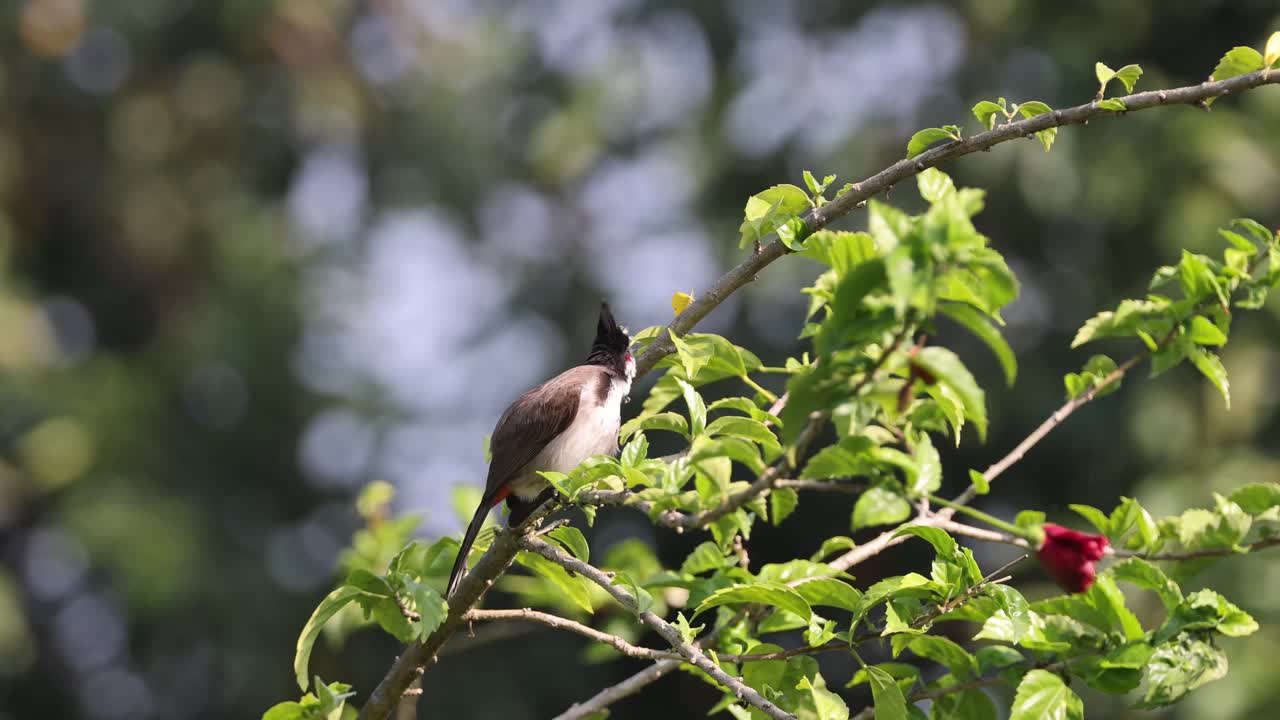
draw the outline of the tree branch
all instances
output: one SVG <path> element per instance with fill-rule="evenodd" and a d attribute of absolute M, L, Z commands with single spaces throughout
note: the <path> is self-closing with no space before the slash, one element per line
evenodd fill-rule
<path fill-rule="evenodd" d="M 622 638 L 560 616 L 527 608 L 506 610 L 470 610 L 464 616 L 465 621 L 523 620 L 538 623 L 555 629 L 566 630 L 612 647 L 622 654 L 634 658 L 656 660 L 681 660 L 681 656 L 675 653 L 633 645 Z"/>
<path fill-rule="evenodd" d="M 684 660 L 661 660 L 621 682 L 606 688 L 587 700 L 573 705 L 567 710 L 554 718 L 554 720 L 582 720 L 637 692 L 680 667 Z"/>
<path fill-rule="evenodd" d="M 732 677 L 692 644 L 684 641 L 677 629 L 655 614 L 640 607 L 636 598 L 620 587 L 612 583 L 612 578 L 603 571 L 573 557 L 556 547 L 537 538 L 523 537 L 518 541 L 522 548 L 538 554 L 572 573 L 580 575 L 594 582 L 606 591 L 620 604 L 661 636 L 684 660 L 707 674 L 737 696 L 776 720 L 795 720 L 794 716 L 782 710 L 737 678 Z"/>

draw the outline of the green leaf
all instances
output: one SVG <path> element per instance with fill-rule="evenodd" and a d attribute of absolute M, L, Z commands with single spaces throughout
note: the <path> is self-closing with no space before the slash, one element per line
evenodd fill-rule
<path fill-rule="evenodd" d="M 1259 627 L 1255 619 L 1215 591 L 1207 589 L 1203 589 L 1187 596 L 1183 602 L 1170 614 L 1165 623 L 1155 635 L 1156 640 L 1160 641 L 1189 630 L 1213 630 L 1231 637 L 1242 637 L 1255 633 Z"/>
<path fill-rule="evenodd" d="M 1272 67 L 1280 62 L 1280 31 L 1272 33 L 1269 37 L 1264 49 L 1264 57 L 1263 62 L 1265 67 Z"/>
<path fill-rule="evenodd" d="M 998 716 L 993 700 L 983 690 L 973 689 L 968 689 L 956 692 L 949 692 L 935 700 L 930 710 L 930 720 L 997 720 Z"/>
<path fill-rule="evenodd" d="M 1127 107 L 1123 101 L 1119 99 L 1112 98 L 1097 101 L 1098 107 L 1115 112 L 1123 112 L 1127 110 Z"/>
<path fill-rule="evenodd" d="M 988 493 L 990 489 L 989 483 L 986 478 L 985 475 L 975 470 L 971 469 L 969 472 L 970 479 L 978 495 L 984 495 Z"/>
<path fill-rule="evenodd" d="M 1016 379 L 1017 364 L 1015 355 L 1007 342 L 1000 333 L 983 314 L 966 304 L 956 303 L 941 303 L 938 308 L 942 313 L 967 329 L 985 343 L 994 354 L 1002 367 L 1007 384 L 1012 387 Z"/>
<path fill-rule="evenodd" d="M 1087 520 L 1103 535 L 1110 535 L 1110 522 L 1106 514 L 1100 510 L 1089 505 L 1077 504 L 1069 504 L 1068 507 Z"/>
<path fill-rule="evenodd" d="M 326 622 L 358 596 L 362 594 L 362 590 L 356 587 L 344 585 L 328 594 L 319 604 L 305 625 L 297 641 L 294 662 L 295 677 L 300 689 L 306 690 L 308 679 L 307 673 L 309 660 L 315 641 Z"/>
<path fill-rule="evenodd" d="M 794 185 L 783 184 L 773 186 L 748 198 L 744 211 L 744 221 L 740 227 L 741 240 L 740 247 L 744 247 L 754 241 L 758 241 L 808 210 L 811 205 L 810 199 L 804 190 Z"/>
<path fill-rule="evenodd" d="M 674 432 L 689 438 L 689 429 L 687 420 L 682 416 L 673 412 L 663 412 L 656 414 L 636 417 L 623 425 L 620 430 L 620 435 L 625 438 L 637 432 L 645 430 L 660 430 Z"/>
<path fill-rule="evenodd" d="M 1166 316 L 1169 305 L 1168 300 L 1137 300 L 1129 299 L 1121 302 L 1115 311 L 1105 311 L 1099 313 L 1082 325 L 1072 342 L 1071 348 L 1099 339 L 1111 337 L 1127 337 L 1135 335 L 1140 329 L 1159 336 L 1170 325 Z"/>
<path fill-rule="evenodd" d="M 616 571 L 610 584 L 621 586 L 629 592 L 636 602 L 638 611 L 641 613 L 647 612 L 652 609 L 654 602 L 651 594 L 628 573 L 620 571 Z"/>
<path fill-rule="evenodd" d="M 986 620 L 981 630 L 973 639 L 990 639 L 1015 644 L 1021 642 L 1032 633 L 1034 614 L 1026 600 L 1018 591 L 1001 584 L 987 586 L 987 594 L 994 599 L 999 609 Z"/>
<path fill-rule="evenodd" d="M 1158 647 L 1146 665 L 1148 689 L 1139 707 L 1152 708 L 1167 705 L 1180 699 L 1188 692 L 1225 675 L 1228 668 L 1226 655 L 1209 643 L 1183 633 L 1173 640 Z"/>
<path fill-rule="evenodd" d="M 1275 235 L 1259 222 L 1248 218 L 1236 218 L 1231 221 L 1231 226 L 1240 228 L 1248 233 L 1252 238 L 1258 249 L 1265 249 L 1275 242 Z"/>
<path fill-rule="evenodd" d="M 962 403 L 966 418 L 972 422 L 977 429 L 981 440 L 985 441 L 987 425 L 985 395 L 970 372 L 953 352 L 942 347 L 932 346 L 923 349 L 915 355 L 914 362 L 931 373 L 938 383 L 953 391 Z"/>
<path fill-rule="evenodd" d="M 849 477 L 867 474 L 871 466 L 871 450 L 876 446 L 870 439 L 860 436 L 845 437 L 837 444 L 824 448 L 812 456 L 800 474 L 801 479 L 828 479 Z"/>
<path fill-rule="evenodd" d="M 1084 720 L 1083 702 L 1063 681 L 1058 675 L 1043 669 L 1035 669 L 1027 673 L 1019 684 L 1010 713 L 1010 720 Z"/>
<path fill-rule="evenodd" d="M 555 540 L 579 560 L 586 562 L 590 560 L 588 544 L 582 532 L 575 527 L 564 525 L 554 529 L 547 535 Z"/>
<path fill-rule="evenodd" d="M 1176 583 L 1168 578 L 1160 568 L 1141 558 L 1129 558 L 1112 566 L 1109 570 L 1110 575 L 1118 581 L 1124 581 L 1156 592 L 1167 610 L 1171 612 L 1183 603 L 1182 591 Z"/>
<path fill-rule="evenodd" d="M 1043 114 L 1052 112 L 1052 108 L 1043 102 L 1037 101 L 1028 101 L 1018 105 L 1018 112 L 1026 118 L 1031 118 Z M 1036 133 L 1037 137 L 1043 145 L 1046 152 L 1050 150 L 1056 136 L 1058 127 L 1052 127 Z"/>
<path fill-rule="evenodd" d="M 895 524 L 901 522 L 910 516 L 911 509 L 909 503 L 901 495 L 880 486 L 874 486 L 865 491 L 856 502 L 852 517 L 852 529 L 857 530 L 869 526 Z"/>
<path fill-rule="evenodd" d="M 707 541 L 700 544 L 686 557 L 680 569 L 682 574 L 699 574 L 705 572 L 718 570 L 735 564 L 733 558 L 724 556 L 724 554 L 714 542 Z"/>
<path fill-rule="evenodd" d="M 1192 318 L 1188 332 L 1190 340 L 1198 345 L 1219 346 L 1226 344 L 1227 336 L 1211 321 L 1202 315 L 1197 315 Z"/>
<path fill-rule="evenodd" d="M 682 390 L 683 396 L 689 411 L 689 431 L 692 436 L 697 436 L 703 434 L 706 424 L 706 407 L 700 395 L 693 385 L 683 380 L 677 380 Z"/>
<path fill-rule="evenodd" d="M 1247 484 L 1233 491 L 1229 496 L 1229 500 L 1240 506 L 1245 512 L 1255 515 L 1260 514 L 1280 505 L 1280 483 L 1272 482 L 1256 482 Z"/>
<path fill-rule="evenodd" d="M 955 191 L 955 185 L 950 176 L 936 168 L 931 167 L 924 170 L 917 177 L 918 189 L 922 198 L 930 203 L 938 203 L 945 197 Z"/>
<path fill-rule="evenodd" d="M 750 418 L 734 416 L 723 416 L 712 421 L 705 429 L 706 434 L 713 437 L 723 435 L 742 438 L 759 444 L 764 447 L 780 450 L 779 441 L 772 431 L 761 421 Z"/>
<path fill-rule="evenodd" d="M 956 140 L 953 134 L 942 128 L 926 128 L 915 133 L 910 139 L 907 148 L 907 159 L 914 158 L 927 150 L 931 144 L 944 140 Z"/>
<path fill-rule="evenodd" d="M 1117 624 L 1129 641 L 1142 639 L 1145 635 L 1140 623 L 1132 612 L 1126 607 L 1125 598 L 1112 577 L 1106 573 L 1098 576 L 1088 592 L 1088 597 L 1093 604 L 1109 616 L 1115 626 Z"/>
<path fill-rule="evenodd" d="M 589 614 L 594 612 L 589 592 L 584 578 L 571 575 L 561 566 L 537 554 L 522 550 L 517 557 L 517 561 L 522 565 L 552 583 L 562 596 Z"/>
<path fill-rule="evenodd" d="M 765 604 L 788 611 L 808 621 L 812 613 L 810 605 L 798 591 L 781 583 L 767 582 L 759 582 L 752 584 L 741 584 L 717 590 L 701 603 L 694 614 L 694 618 L 709 609 L 723 605 L 752 604 Z"/>
<path fill-rule="evenodd" d="M 1197 346 L 1193 346 L 1188 352 L 1188 356 L 1194 366 L 1211 381 L 1223 396 L 1227 408 L 1230 409 L 1230 388 L 1225 368 L 1218 356 Z"/>
<path fill-rule="evenodd" d="M 920 657 L 932 660 L 946 667 L 961 681 L 967 681 L 977 676 L 979 670 L 976 658 L 957 643 L 946 637 L 929 635 L 917 636 L 902 635 L 894 637 L 896 649 L 899 644 L 898 637 L 905 638 L 901 642 L 902 649 L 906 649 Z"/>
<path fill-rule="evenodd" d="M 1095 67 L 1095 74 L 1101 86 L 1105 89 L 1105 86 L 1116 76 L 1116 72 L 1102 62 L 1096 62 Z"/>
<path fill-rule="evenodd" d="M 1249 47 L 1238 46 L 1230 50 L 1221 58 L 1212 75 L 1213 80 L 1222 80 L 1257 71 L 1264 68 L 1264 56 L 1254 49 Z"/>
<path fill-rule="evenodd" d="M 780 524 L 794 511 L 798 504 L 798 493 L 792 488 L 774 488 L 769 494 L 770 512 L 770 522 L 776 526 Z"/>
<path fill-rule="evenodd" d="M 1131 64 L 1123 67 L 1115 72 L 1115 78 L 1120 80 L 1124 85 L 1127 93 L 1132 93 L 1137 82 L 1143 73 L 1141 67 L 1136 64 Z"/>
<path fill-rule="evenodd" d="M 907 720 L 907 711 L 905 699 L 901 689 L 892 676 L 887 671 L 875 666 L 867 666 L 866 669 L 872 690 L 876 720 Z"/>
<path fill-rule="evenodd" d="M 819 562 L 837 552 L 843 552 L 857 547 L 857 543 L 853 539 L 846 536 L 836 536 L 825 539 L 819 549 L 808 558 L 815 562 Z"/>
<path fill-rule="evenodd" d="M 1117 369 L 1117 365 L 1110 357 L 1100 354 L 1091 356 L 1080 373 L 1069 373 L 1064 376 L 1064 385 L 1066 389 L 1068 398 L 1073 400 L 1097 388 L 1096 397 L 1103 397 L 1114 392 L 1120 388 L 1121 382 L 1120 378 L 1113 380 L 1105 385 L 1101 384 Z"/>
<path fill-rule="evenodd" d="M 988 130 L 993 129 L 998 119 L 1004 115 L 1004 109 L 999 105 L 993 102 L 984 100 L 973 106 L 972 111 L 977 120 Z"/>
<path fill-rule="evenodd" d="M 855 612 L 859 611 L 862 594 L 846 582 L 837 578 L 827 577 L 817 577 L 810 579 L 805 579 L 794 586 L 798 593 L 807 601 L 810 606 L 822 606 L 835 607 Z"/>
<path fill-rule="evenodd" d="M 926 526 L 912 525 L 899 529 L 894 535 L 912 535 L 922 538 L 931 544 L 939 557 L 949 558 L 955 555 L 958 549 L 957 543 L 950 535 L 940 528 Z"/>
<path fill-rule="evenodd" d="M 809 703 L 802 703 L 806 706 L 811 704 L 813 709 L 812 720 L 849 720 L 849 709 L 841 697 L 827 689 L 826 683 L 821 674 L 815 673 L 812 679 L 807 675 L 803 675 L 795 687 L 800 690 L 809 692 Z M 800 716 L 807 717 L 809 713 L 805 712 Z M 809 707 L 803 707 L 807 711 Z"/>

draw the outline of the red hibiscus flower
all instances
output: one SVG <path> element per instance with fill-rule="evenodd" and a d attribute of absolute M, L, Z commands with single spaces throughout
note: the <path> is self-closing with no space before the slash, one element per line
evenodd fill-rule
<path fill-rule="evenodd" d="M 1095 562 L 1103 557 L 1109 545 L 1108 539 L 1101 535 L 1093 535 L 1079 532 L 1054 524 L 1044 524 L 1044 541 L 1036 552 L 1041 563 L 1063 589 L 1075 593 L 1083 593 L 1091 587 L 1096 577 Z"/>

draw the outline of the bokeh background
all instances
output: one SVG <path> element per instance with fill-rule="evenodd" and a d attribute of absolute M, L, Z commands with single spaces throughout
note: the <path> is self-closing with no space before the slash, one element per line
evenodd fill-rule
<path fill-rule="evenodd" d="M 371 478 L 396 483 L 398 509 L 422 513 L 425 536 L 459 530 L 450 488 L 483 482 L 483 439 L 507 401 L 585 355 L 601 297 L 634 329 L 669 319 L 671 292 L 701 289 L 741 257 L 735 233 L 747 195 L 810 169 L 857 181 L 900 157 L 913 130 L 952 122 L 976 132 L 969 106 L 998 96 L 1068 106 L 1093 97 L 1095 60 L 1144 66 L 1140 89 L 1200 82 L 1233 44 L 1259 46 L 1280 21 L 1274 0 L 960 2 L 443 0 L 6 0 L 0 3 L 0 718 L 251 718 L 296 692 L 290 667 L 297 630 L 334 581 L 335 557 L 359 522 L 351 498 Z M 943 168 L 991 194 L 978 222 L 1022 278 L 1023 296 L 1005 314 L 1022 373 L 1009 390 L 983 347 L 944 331 L 990 389 L 991 439 L 947 453 L 948 489 L 1002 454 L 1062 401 L 1061 374 L 1079 368 L 1090 352 L 1067 350 L 1072 331 L 1092 313 L 1143 291 L 1150 272 L 1186 248 L 1219 253 L 1214 228 L 1240 214 L 1280 225 L 1280 90 L 1269 87 L 1201 109 L 1167 108 L 1063 130 L 1049 155 L 1033 140 L 1010 143 Z M 1150 383 L 1140 376 L 1071 419 L 999 483 L 983 507 L 1002 514 L 1039 506 L 1061 521 L 1068 501 L 1108 507 L 1134 493 L 1159 515 L 1211 502 L 1211 491 L 1280 476 L 1280 301 L 1238 318 L 1224 359 L 1232 377 L 1232 410 L 1188 367 Z M 584 664 L 579 638 L 524 627 L 514 638 L 459 637 L 426 681 L 423 717 L 543 719 L 641 667 L 633 661 Z M 1264 623 L 1258 636 L 1230 643 L 1231 674 L 1158 717 L 1270 717 L 1280 702 L 1280 554 L 1228 561 L 1203 577 Z M 703 324 L 774 363 L 795 352 L 813 264 L 785 258 L 716 310 Z M 824 536 L 848 533 L 848 503 L 809 499 L 782 529 L 759 528 L 751 547 L 755 563 L 808 555 Z M 315 653 L 313 670 L 370 691 L 397 650 L 390 638 L 368 631 Z M 677 673 L 616 708 L 615 718 L 702 717 L 715 696 L 695 678 Z M 637 513 L 604 511 L 591 535 L 597 549 L 636 536 L 674 563 L 696 540 L 653 531 Z M 858 569 L 862 584 L 926 560 L 905 545 Z M 1091 718 L 1137 717 L 1123 703 L 1087 695 Z M 849 679 L 848 659 L 822 660 L 833 687 Z M 1019 583 L 1033 596 L 1044 578 L 1030 566 Z M 902 187 L 890 199 L 912 207 L 915 189 Z"/>

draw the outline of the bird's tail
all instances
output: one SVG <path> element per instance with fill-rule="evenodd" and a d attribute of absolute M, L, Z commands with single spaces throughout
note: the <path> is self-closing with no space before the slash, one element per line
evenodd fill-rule
<path fill-rule="evenodd" d="M 456 559 L 452 569 L 447 588 L 446 598 L 452 597 L 465 573 L 469 551 L 485 521 L 493 504 L 481 502 L 465 533 Z"/>

